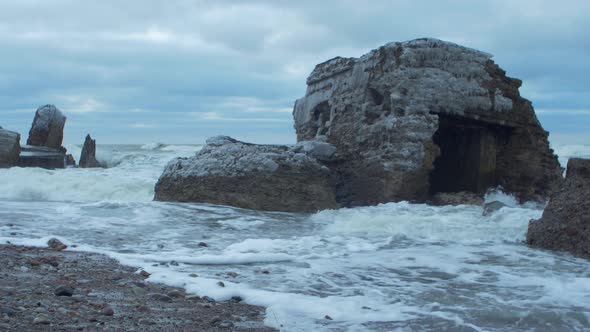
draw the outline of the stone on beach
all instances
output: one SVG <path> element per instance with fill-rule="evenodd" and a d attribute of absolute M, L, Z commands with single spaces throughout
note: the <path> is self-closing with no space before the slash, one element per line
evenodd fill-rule
<path fill-rule="evenodd" d="M 58 239 L 54 238 L 51 238 L 47 243 L 48 247 L 52 249 L 57 251 L 61 251 L 67 249 L 68 246 L 66 245 Z"/>
<path fill-rule="evenodd" d="M 63 285 L 59 285 L 54 291 L 54 294 L 57 296 L 65 296 L 70 297 L 74 294 L 74 290 L 72 287 Z"/>

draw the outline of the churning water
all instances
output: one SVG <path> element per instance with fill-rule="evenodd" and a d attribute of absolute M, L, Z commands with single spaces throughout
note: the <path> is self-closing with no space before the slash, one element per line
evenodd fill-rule
<path fill-rule="evenodd" d="M 487 200 L 501 200 L 510 205 L 488 216 L 482 216 L 482 208 L 473 206 L 437 207 L 401 202 L 369 207 L 323 211 L 313 214 L 270 213 L 203 204 L 183 204 L 152 202 L 154 186 L 165 164 L 173 157 L 193 155 L 200 147 L 150 144 L 142 146 L 99 146 L 98 159 L 109 165 L 109 169 L 85 169 L 47 170 L 14 168 L 0 171 L 0 242 L 44 246 L 48 238 L 57 237 L 81 250 L 104 253 L 126 264 L 143 268 L 152 274 L 149 280 L 184 287 L 189 291 L 223 300 L 239 295 L 248 303 L 265 306 L 267 310 L 266 323 L 286 331 L 515 331 L 590 330 L 590 262 L 567 255 L 531 249 L 523 244 L 529 220 L 540 217 L 543 208 L 535 205 L 517 205 L 510 197 L 497 193 L 488 196 Z M 566 146 L 556 149 L 564 152 L 562 163 L 569 156 L 589 156 L 590 148 L 586 146 Z M 224 289 L 216 284 L 221 280 L 225 283 Z"/>

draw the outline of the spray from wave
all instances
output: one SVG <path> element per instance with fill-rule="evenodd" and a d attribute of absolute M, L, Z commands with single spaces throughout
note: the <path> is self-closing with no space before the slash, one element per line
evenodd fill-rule
<path fill-rule="evenodd" d="M 97 150 L 97 160 L 107 168 L 84 169 L 78 168 L 70 168 L 59 170 L 48 170 L 36 168 L 13 168 L 0 170 L 0 199 L 35 201 L 58 201 L 81 202 L 102 201 L 145 202 L 153 200 L 154 186 L 164 167 L 172 158 L 179 156 L 189 156 L 197 152 L 200 146 L 188 145 L 159 145 L 151 150 L 135 145 L 98 145 Z M 81 150 L 80 145 L 68 146 L 68 151 L 73 154 Z"/>

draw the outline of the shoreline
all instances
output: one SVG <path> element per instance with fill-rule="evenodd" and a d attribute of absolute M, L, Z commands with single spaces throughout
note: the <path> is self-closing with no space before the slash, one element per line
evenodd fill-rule
<path fill-rule="evenodd" d="M 184 289 L 144 281 L 148 276 L 137 273 L 137 269 L 122 265 L 115 260 L 104 255 L 74 251 L 57 251 L 53 249 L 0 244 L 0 330 L 13 331 L 175 331 L 237 331 L 268 332 L 277 330 L 264 325 L 264 308 L 242 303 L 237 299 L 226 302 L 216 302 L 209 298 L 186 294 Z"/>

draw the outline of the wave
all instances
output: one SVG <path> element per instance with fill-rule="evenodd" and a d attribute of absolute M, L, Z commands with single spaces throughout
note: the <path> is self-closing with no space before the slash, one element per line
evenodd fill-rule
<path fill-rule="evenodd" d="M 154 194 L 154 186 L 157 179 L 157 174 L 137 173 L 131 173 L 100 169 L 77 169 L 73 168 L 62 170 L 46 170 L 35 168 L 13 168 L 0 171 L 0 199 L 38 201 L 61 201 L 84 202 L 109 200 L 110 201 L 151 201 Z"/>
<path fill-rule="evenodd" d="M 163 143 L 156 142 L 154 143 L 147 143 L 140 147 L 141 150 L 158 150 L 163 148 L 167 146 L 167 145 Z"/>

